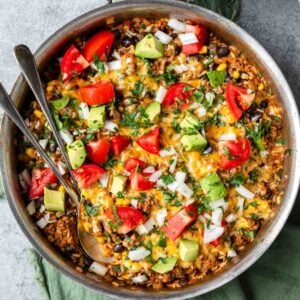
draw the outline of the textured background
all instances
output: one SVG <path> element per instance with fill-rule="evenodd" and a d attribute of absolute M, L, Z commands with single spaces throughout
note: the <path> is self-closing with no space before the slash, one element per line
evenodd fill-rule
<path fill-rule="evenodd" d="M 85 12 L 104 4 L 105 0 L 26 0 L 0 0 L 0 79 L 9 91 L 19 72 L 13 59 L 12 50 L 15 45 L 22 43 L 27 44 L 33 51 L 51 34 L 67 22 Z M 238 23 L 265 47 L 277 62 L 287 78 L 296 98 L 300 105 L 300 31 L 299 27 L 300 5 L 298 0 L 242 0 L 242 12 Z M 6 199 L 1 199 L 0 205 L 0 300 L 12 299 L 16 300 L 25 299 L 35 300 L 43 298 L 33 278 L 33 272 L 28 259 L 28 251 L 30 244 L 21 232 L 9 209 Z"/>

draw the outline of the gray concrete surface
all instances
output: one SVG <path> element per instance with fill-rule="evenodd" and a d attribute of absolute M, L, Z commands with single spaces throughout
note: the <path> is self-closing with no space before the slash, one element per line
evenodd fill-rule
<path fill-rule="evenodd" d="M 52 33 L 65 23 L 77 16 L 104 3 L 104 0 L 54 0 L 50 1 L 42 0 L 0 0 L 0 79 L 8 90 L 10 90 L 17 75 L 18 71 L 12 55 L 12 48 L 19 43 L 26 43 L 33 51 Z M 300 6 L 298 0 L 243 0 L 242 12 L 238 23 L 258 40 L 267 49 L 277 62 L 286 76 L 296 98 L 300 100 L 300 61 L 299 57 L 300 51 L 300 37 L 299 26 Z M 40 291 L 34 280 L 34 275 L 28 259 L 28 251 L 30 244 L 21 232 L 9 209 L 6 199 L 1 199 L 0 205 L 0 300 L 5 300 L 9 299 L 20 300 L 28 299 L 33 300 L 42 298 Z"/>

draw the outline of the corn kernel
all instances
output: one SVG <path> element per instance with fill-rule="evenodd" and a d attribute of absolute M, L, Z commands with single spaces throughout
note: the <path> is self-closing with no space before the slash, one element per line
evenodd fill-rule
<path fill-rule="evenodd" d="M 226 63 L 222 63 L 217 67 L 217 71 L 223 71 L 227 70 L 227 64 Z"/>
<path fill-rule="evenodd" d="M 34 112 L 34 114 L 37 118 L 41 118 L 43 115 L 43 113 L 39 110 L 35 109 L 37 110 L 34 110 L 33 114 Z"/>
<path fill-rule="evenodd" d="M 52 92 L 54 88 L 55 87 L 51 86 L 48 85 L 46 89 L 48 93 L 49 92 Z"/>
<path fill-rule="evenodd" d="M 238 71 L 234 71 L 232 75 L 232 76 L 234 79 L 238 79 L 240 76 L 240 72 Z"/>
<path fill-rule="evenodd" d="M 121 198 L 117 198 L 116 201 L 116 205 L 119 206 L 126 206 L 130 204 L 130 200 L 129 199 Z"/>
<path fill-rule="evenodd" d="M 60 185 L 58 189 L 58 191 L 63 192 L 65 192 L 65 190 L 64 186 Z"/>
<path fill-rule="evenodd" d="M 103 236 L 95 238 L 100 242 L 98 243 L 104 244 L 105 242 L 105 237 L 101 237 Z"/>
<path fill-rule="evenodd" d="M 259 87 L 258 85 L 258 90 L 262 91 L 264 88 L 264 84 L 262 83 L 260 83 Z"/>
<path fill-rule="evenodd" d="M 26 154 L 31 158 L 35 158 L 35 150 L 32 148 L 27 148 L 26 150 Z"/>
<path fill-rule="evenodd" d="M 246 80 L 249 79 L 249 75 L 245 73 L 242 73 L 241 76 L 241 78 Z"/>
<path fill-rule="evenodd" d="M 208 51 L 208 47 L 206 46 L 202 46 L 202 47 L 199 52 L 201 54 L 206 54 Z"/>

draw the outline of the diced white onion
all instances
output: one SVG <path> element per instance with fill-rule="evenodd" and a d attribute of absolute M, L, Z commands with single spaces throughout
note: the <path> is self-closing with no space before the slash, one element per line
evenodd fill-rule
<path fill-rule="evenodd" d="M 211 92 L 207 92 L 205 95 L 205 97 L 209 103 L 212 103 L 214 101 L 215 97 L 215 93 Z"/>
<path fill-rule="evenodd" d="M 100 276 L 104 276 L 108 270 L 109 269 L 105 266 L 99 263 L 94 261 L 89 268 L 89 271 L 94 273 Z"/>
<path fill-rule="evenodd" d="M 151 252 L 144 247 L 141 246 L 141 247 L 136 248 L 135 250 L 131 250 L 128 252 L 128 256 L 130 260 L 134 261 L 138 261 L 143 259 L 151 253 Z"/>
<path fill-rule="evenodd" d="M 26 207 L 26 209 L 28 213 L 30 216 L 34 214 L 36 212 L 35 201 L 33 200 L 32 199 Z"/>
<path fill-rule="evenodd" d="M 165 157 L 170 156 L 176 154 L 176 151 L 174 147 L 172 146 L 170 147 L 169 147 L 166 149 L 160 150 L 159 153 L 161 157 Z"/>
<path fill-rule="evenodd" d="M 28 126 L 29 127 L 30 126 L 30 122 L 28 118 L 27 117 L 24 121 L 27 127 Z"/>
<path fill-rule="evenodd" d="M 186 178 L 186 174 L 187 173 L 183 172 L 178 171 L 177 173 L 176 171 L 175 180 L 180 183 L 184 183 L 184 182 Z"/>
<path fill-rule="evenodd" d="M 224 199 L 222 198 L 214 201 L 210 201 L 210 202 L 209 204 L 212 209 L 215 209 L 222 206 L 226 203 Z"/>
<path fill-rule="evenodd" d="M 121 60 L 113 60 L 115 61 L 108 62 L 107 65 L 108 65 L 108 69 L 112 71 L 113 70 L 118 70 L 122 68 L 122 64 Z"/>
<path fill-rule="evenodd" d="M 232 213 L 228 215 L 225 219 L 226 222 L 230 223 L 234 222 L 237 218 L 238 217 L 234 214 Z"/>
<path fill-rule="evenodd" d="M 244 204 L 244 198 L 240 197 L 238 199 L 237 208 L 239 213 L 242 213 L 243 212 Z"/>
<path fill-rule="evenodd" d="M 170 19 L 168 22 L 168 26 L 175 30 L 179 32 L 185 32 L 186 28 L 186 24 L 177 20 L 178 19 Z"/>
<path fill-rule="evenodd" d="M 154 174 L 153 172 L 149 178 L 149 181 L 154 182 L 158 181 L 158 180 L 162 175 L 163 172 L 161 170 L 157 170 L 159 171 L 155 171 Z"/>
<path fill-rule="evenodd" d="M 191 198 L 186 201 L 185 202 L 185 206 L 188 206 L 196 201 L 195 200 L 194 198 Z"/>
<path fill-rule="evenodd" d="M 193 193 L 192 189 L 189 188 L 185 183 L 181 183 L 176 189 L 179 193 L 187 198 L 190 198 L 191 197 Z"/>
<path fill-rule="evenodd" d="M 219 141 L 232 141 L 236 140 L 236 134 L 232 133 L 227 133 L 229 134 L 223 134 L 219 137 Z"/>
<path fill-rule="evenodd" d="M 103 188 L 107 188 L 109 180 L 109 172 L 107 172 L 103 174 L 99 179 L 100 183 Z"/>
<path fill-rule="evenodd" d="M 203 215 L 207 220 L 211 220 L 211 215 L 209 215 L 206 211 Z"/>
<path fill-rule="evenodd" d="M 46 209 L 44 205 L 41 205 L 39 211 L 41 213 L 43 213 Z"/>
<path fill-rule="evenodd" d="M 260 151 L 260 156 L 263 158 L 267 157 L 269 153 L 269 151 Z"/>
<path fill-rule="evenodd" d="M 202 223 L 206 224 L 207 220 L 206 219 L 203 215 L 199 215 L 198 217 L 198 221 L 199 219 Z"/>
<path fill-rule="evenodd" d="M 197 113 L 198 117 L 202 117 L 206 116 L 207 112 L 207 111 L 204 107 L 200 107 L 196 110 L 196 115 Z"/>
<path fill-rule="evenodd" d="M 224 228 L 220 226 L 212 225 L 211 224 L 210 228 L 205 228 L 204 231 L 204 243 L 207 244 L 213 241 L 222 236 L 224 232 Z"/>
<path fill-rule="evenodd" d="M 19 175 L 19 181 L 24 191 L 28 191 L 27 190 L 31 183 L 31 177 L 28 170 L 26 169 L 24 169 Z"/>
<path fill-rule="evenodd" d="M 181 73 L 182 73 L 188 70 L 189 69 L 185 66 L 187 65 L 181 64 L 179 65 L 175 65 L 174 68 L 175 72 L 180 74 Z"/>
<path fill-rule="evenodd" d="M 36 222 L 37 226 L 42 229 L 46 227 L 48 225 L 50 216 L 49 214 L 45 214 L 45 216 L 40 219 Z"/>
<path fill-rule="evenodd" d="M 151 174 L 155 172 L 155 168 L 152 166 L 148 166 L 150 167 L 146 167 L 143 171 L 144 174 Z"/>
<path fill-rule="evenodd" d="M 61 175 L 64 175 L 67 171 L 67 167 L 65 163 L 61 161 L 58 161 L 57 164 L 58 169 Z"/>
<path fill-rule="evenodd" d="M 157 182 L 157 186 L 160 187 L 166 187 L 166 183 L 165 185 L 162 179 L 159 179 Z"/>
<path fill-rule="evenodd" d="M 39 143 L 44 150 L 46 149 L 47 145 L 49 140 L 47 139 L 41 139 L 40 138 Z"/>
<path fill-rule="evenodd" d="M 170 191 L 174 192 L 178 187 L 180 184 L 179 182 L 175 181 L 167 185 L 167 187 Z"/>
<path fill-rule="evenodd" d="M 189 33 L 181 34 L 178 35 L 179 38 L 183 45 L 188 45 L 198 43 L 198 40 L 195 34 L 196 33 L 190 32 Z"/>
<path fill-rule="evenodd" d="M 154 227 L 155 226 L 155 222 L 153 218 L 149 218 L 151 219 L 147 220 L 144 224 L 138 225 L 135 229 L 136 232 L 140 235 L 144 234 L 148 234 Z"/>
<path fill-rule="evenodd" d="M 170 173 L 174 173 L 176 168 L 177 160 L 178 160 L 177 156 L 174 156 L 172 159 L 172 163 L 170 164 L 169 171 Z"/>
<path fill-rule="evenodd" d="M 227 203 L 226 201 L 222 207 L 224 212 L 228 210 L 229 206 L 228 201 Z"/>
<path fill-rule="evenodd" d="M 166 209 L 162 209 L 158 211 L 157 210 L 156 216 L 155 218 L 158 226 L 160 227 L 164 225 L 165 219 L 167 215 L 167 211 Z"/>
<path fill-rule="evenodd" d="M 132 207 L 137 208 L 138 204 L 138 200 L 136 199 L 131 199 L 130 203 Z"/>
<path fill-rule="evenodd" d="M 237 254 L 235 250 L 231 249 L 229 249 L 227 253 L 227 257 L 233 257 L 237 256 Z"/>
<path fill-rule="evenodd" d="M 216 225 L 221 226 L 222 221 L 223 217 L 223 210 L 221 208 L 217 208 L 212 211 L 212 223 Z"/>
<path fill-rule="evenodd" d="M 79 111 L 78 109 L 79 117 L 80 119 L 87 120 L 89 116 L 89 108 L 87 104 L 83 102 L 79 104 Z"/>
<path fill-rule="evenodd" d="M 157 92 L 156 97 L 156 101 L 160 103 L 162 103 L 163 100 L 167 92 L 167 90 L 164 86 L 160 86 Z"/>
<path fill-rule="evenodd" d="M 252 193 L 252 192 L 242 185 L 239 186 L 235 188 L 238 193 L 242 196 L 250 200 L 254 198 L 255 194 Z"/>
<path fill-rule="evenodd" d="M 67 129 L 63 129 L 59 131 L 61 137 L 67 145 L 72 143 L 73 141 L 73 136 Z"/>
<path fill-rule="evenodd" d="M 140 275 L 133 277 L 132 276 L 132 281 L 135 283 L 142 283 L 148 280 L 147 276 L 143 274 L 144 275 Z"/>
<path fill-rule="evenodd" d="M 155 36 L 160 42 L 164 44 L 168 44 L 172 41 L 172 37 L 165 33 L 159 30 L 155 33 Z"/>
<path fill-rule="evenodd" d="M 112 54 L 112 55 L 115 59 L 120 60 L 121 58 L 120 54 L 115 50 L 114 50 Z"/>
<path fill-rule="evenodd" d="M 118 130 L 118 125 L 115 123 L 111 121 L 105 121 L 104 128 L 108 130 L 109 131 L 114 132 Z"/>

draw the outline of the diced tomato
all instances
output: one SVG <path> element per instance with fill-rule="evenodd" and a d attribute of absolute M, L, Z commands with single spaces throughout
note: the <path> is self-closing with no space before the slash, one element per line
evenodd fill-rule
<path fill-rule="evenodd" d="M 93 36 L 87 41 L 85 46 L 83 50 L 83 54 L 86 59 L 90 62 L 94 60 L 95 53 L 98 56 L 101 61 L 106 61 L 109 55 L 112 45 L 114 41 L 114 35 L 111 31 L 105 30 Z"/>
<path fill-rule="evenodd" d="M 87 188 L 97 182 L 101 176 L 105 173 L 105 170 L 98 166 L 93 164 L 86 164 L 73 171 L 73 173 L 78 183 L 79 188 Z"/>
<path fill-rule="evenodd" d="M 252 103 L 254 99 L 255 95 L 253 94 L 248 94 L 246 89 L 241 87 L 236 86 L 232 84 L 228 84 L 227 83 L 225 92 L 226 100 L 227 104 L 232 113 L 234 117 L 238 120 L 242 117 L 242 111 L 248 109 Z"/>
<path fill-rule="evenodd" d="M 143 191 L 151 189 L 154 185 L 154 183 L 146 179 L 143 174 L 137 171 L 133 173 L 132 172 L 129 178 L 130 180 L 130 185 L 131 189 L 138 191 Z"/>
<path fill-rule="evenodd" d="M 109 209 L 106 214 L 108 218 L 112 220 L 113 222 L 117 224 L 118 220 L 115 220 L 118 218 L 121 222 L 121 223 L 118 228 L 118 232 L 121 234 L 125 234 L 129 232 L 135 228 L 137 226 L 144 223 L 145 219 L 142 213 L 138 210 L 132 207 L 128 206 L 125 206 L 121 207 L 116 207 L 116 212 L 118 216 L 115 216 L 113 210 Z"/>
<path fill-rule="evenodd" d="M 126 171 L 131 172 L 135 171 L 139 168 L 138 167 L 144 168 L 146 164 L 145 162 L 137 158 L 130 158 L 125 162 L 124 167 Z"/>
<path fill-rule="evenodd" d="M 90 142 L 87 144 L 86 145 L 87 154 L 89 159 L 93 162 L 97 164 L 101 164 L 106 162 L 108 160 L 108 156 L 110 148 L 110 144 L 108 139 L 104 138 L 100 138 L 99 140 Z"/>
<path fill-rule="evenodd" d="M 159 127 L 156 127 L 156 128 L 149 132 L 149 133 L 142 136 L 137 139 L 136 142 L 140 147 L 149 152 L 153 154 L 158 154 L 160 149 L 159 131 Z"/>
<path fill-rule="evenodd" d="M 180 103 L 179 107 L 185 107 L 185 105 L 189 103 L 189 102 L 188 98 L 192 96 L 193 92 L 193 88 L 188 85 L 184 83 L 176 83 L 169 87 L 169 88 L 162 102 L 162 106 L 166 107 L 173 104 L 176 100 Z"/>
<path fill-rule="evenodd" d="M 220 244 L 221 240 L 220 236 L 219 238 L 218 238 L 215 240 L 209 243 L 211 245 L 214 247 L 216 247 Z"/>
<path fill-rule="evenodd" d="M 196 37 L 198 38 L 198 42 L 196 43 L 191 44 L 187 45 L 183 45 L 182 50 L 183 53 L 187 55 L 191 55 L 199 53 L 201 49 L 205 43 L 207 36 L 207 32 L 205 27 L 197 25 L 187 25 L 186 28 L 186 32 L 191 32 L 195 33 Z"/>
<path fill-rule="evenodd" d="M 56 183 L 57 179 L 55 175 L 50 168 L 33 168 L 32 171 L 31 181 L 30 185 L 29 194 L 29 198 L 32 199 L 42 196 L 44 193 L 44 187 L 45 187 L 49 184 Z"/>
<path fill-rule="evenodd" d="M 190 204 L 181 210 L 176 214 L 170 218 L 167 222 L 162 228 L 162 229 L 170 239 L 175 240 L 179 237 L 181 236 L 181 235 L 192 222 L 196 219 L 198 215 L 197 208 L 195 204 Z"/>
<path fill-rule="evenodd" d="M 89 66 L 89 62 L 88 62 L 74 45 L 72 45 L 65 53 L 62 59 L 61 64 L 61 71 L 63 74 L 63 78 L 64 80 L 68 80 L 70 79 L 74 76 L 79 75 L 83 70 Z"/>
<path fill-rule="evenodd" d="M 81 96 L 83 102 L 87 103 L 89 105 L 98 105 L 105 104 L 110 102 L 114 100 L 115 94 L 114 87 L 112 83 L 108 81 L 101 81 L 95 84 L 87 85 L 86 85 L 79 88 L 79 92 Z"/>
<path fill-rule="evenodd" d="M 199 42 L 197 43 L 196 43 L 185 45 L 182 46 L 182 52 L 187 55 L 191 55 L 199 53 L 202 47 L 202 46 Z"/>
<path fill-rule="evenodd" d="M 230 169 L 238 166 L 244 163 L 249 159 L 251 152 L 251 148 L 250 141 L 246 138 L 242 138 L 235 141 L 229 141 L 221 142 L 219 145 L 220 152 L 221 156 L 221 160 L 220 165 L 221 169 Z"/>
<path fill-rule="evenodd" d="M 115 136 L 111 138 L 111 148 L 114 154 L 115 155 L 117 156 L 121 154 L 121 153 L 130 143 L 130 139 L 126 137 L 122 136 Z"/>

